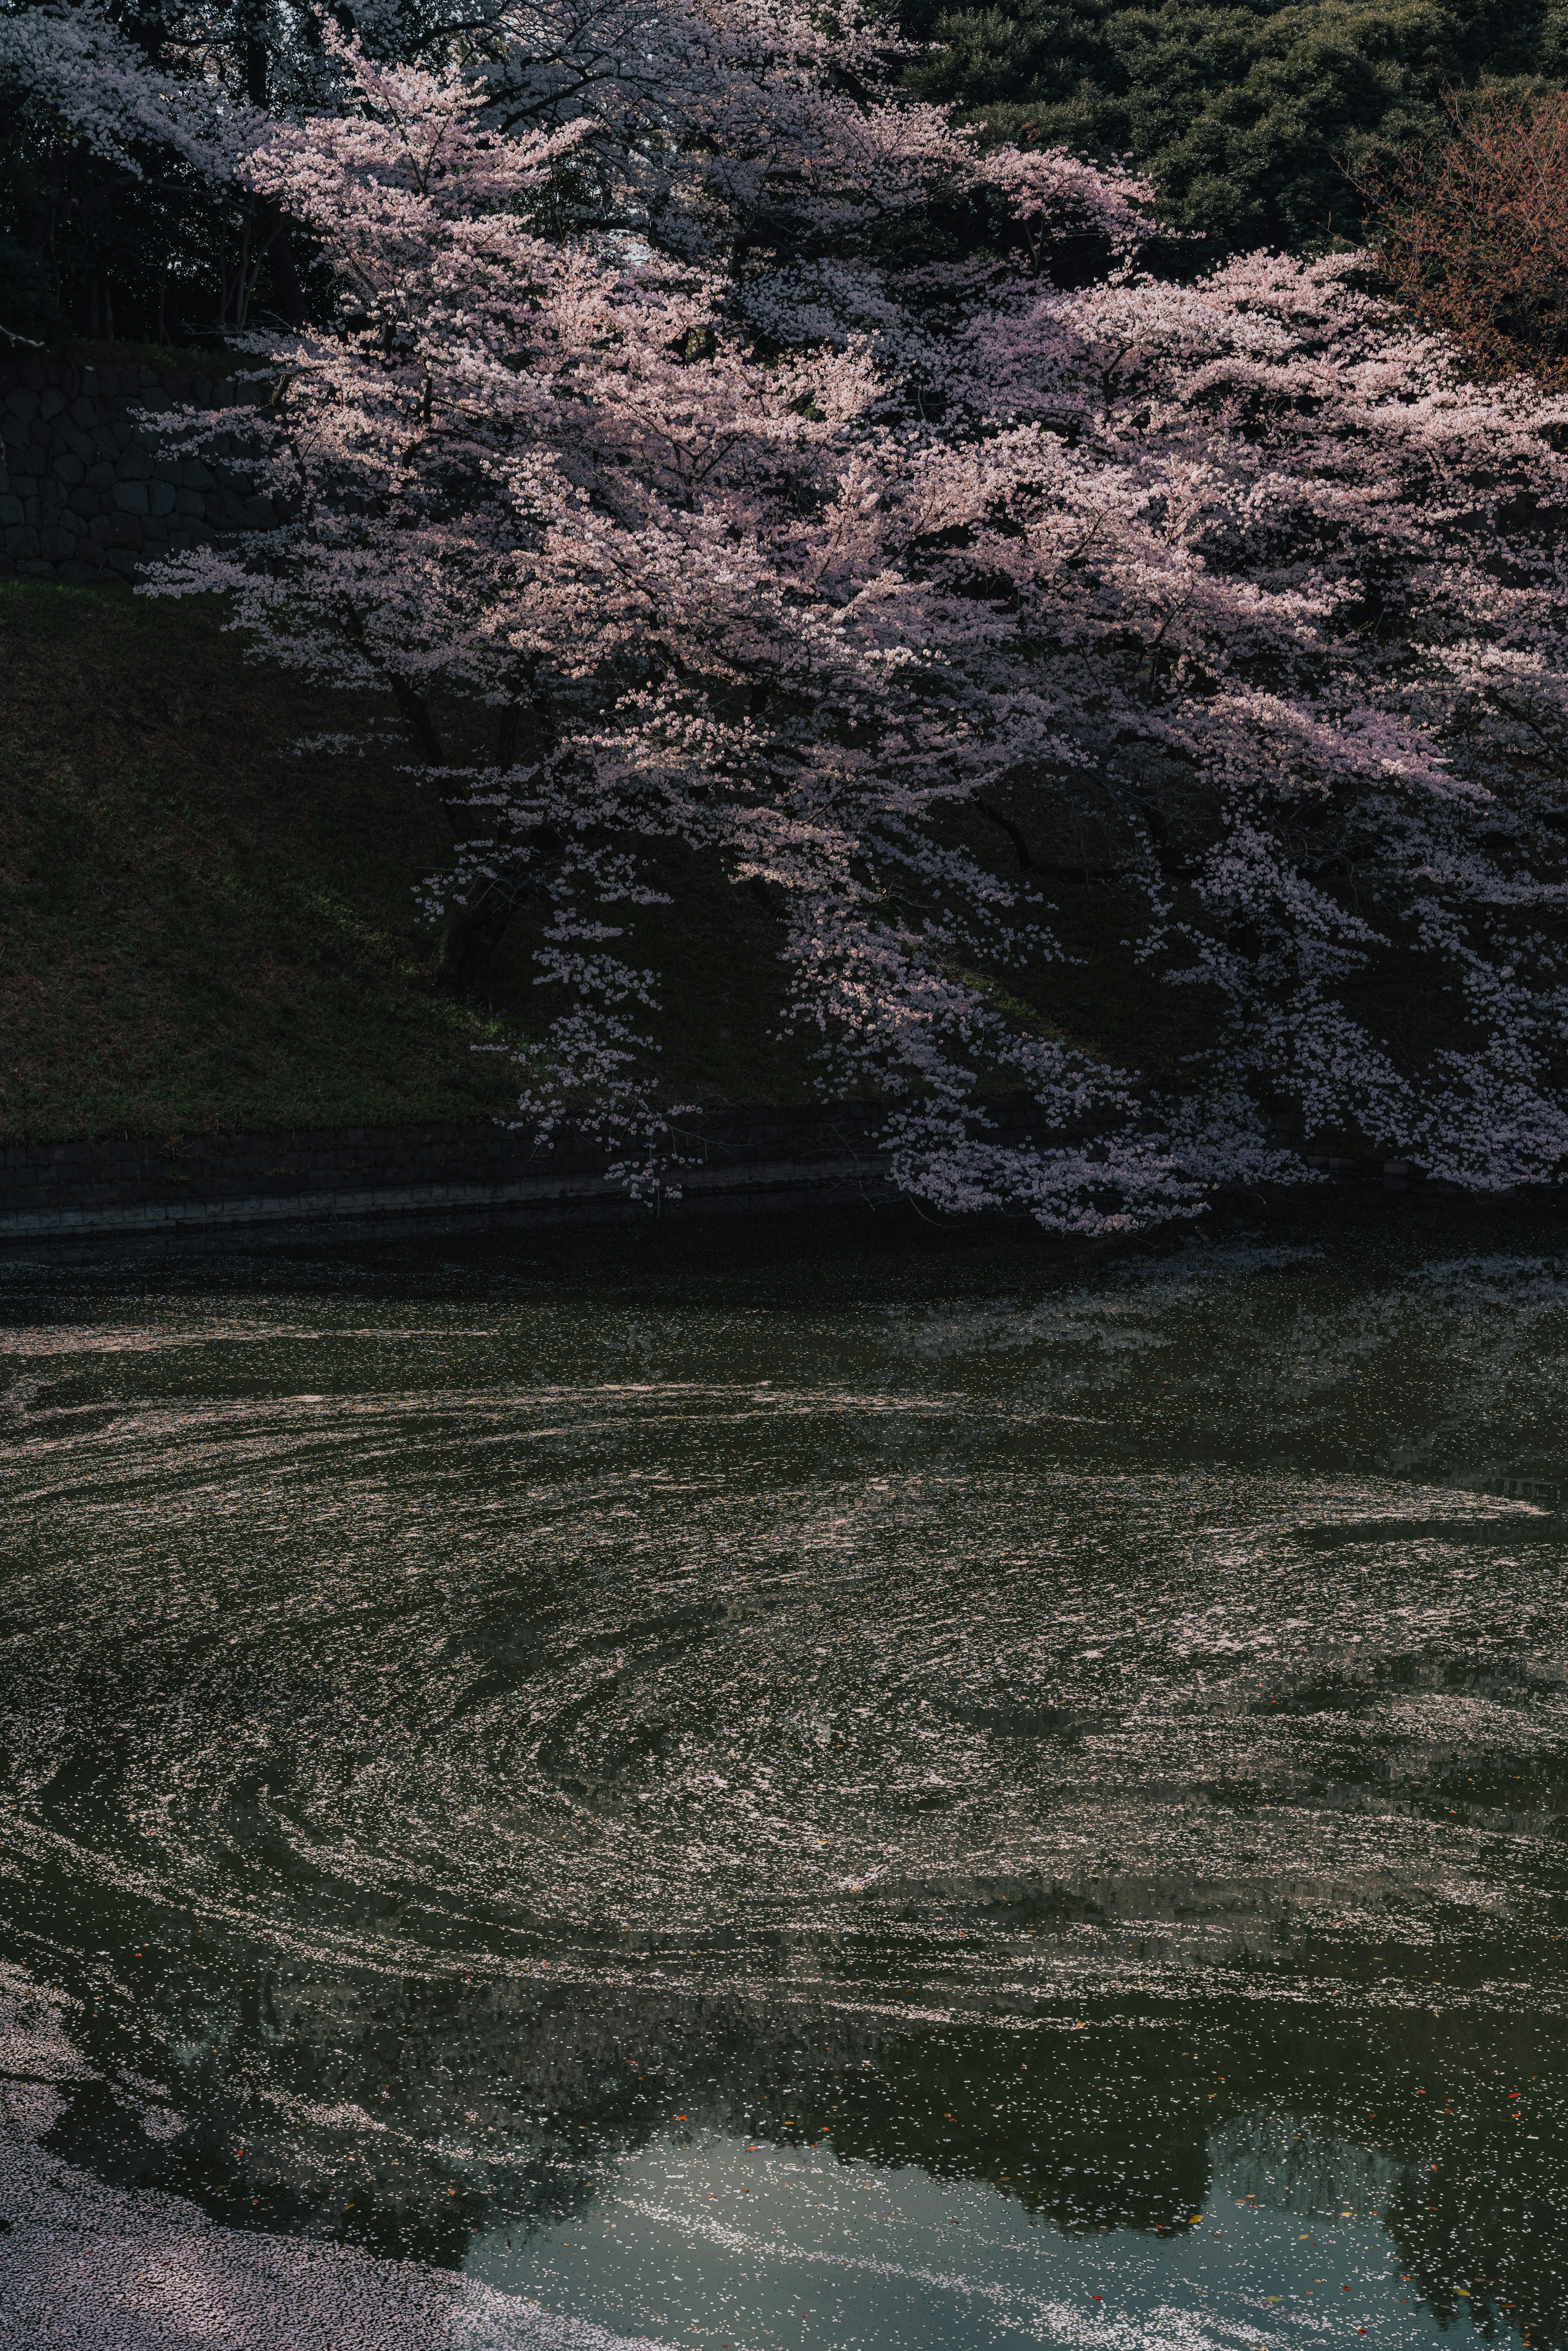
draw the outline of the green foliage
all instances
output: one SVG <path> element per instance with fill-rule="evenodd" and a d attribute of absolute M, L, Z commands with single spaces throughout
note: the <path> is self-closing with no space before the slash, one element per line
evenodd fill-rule
<path fill-rule="evenodd" d="M 1443 131 L 1442 92 L 1489 78 L 1527 77 L 1545 87 L 1568 76 L 1568 5 L 1531 0 L 1316 0 L 1307 5 L 1205 5 L 1205 0 L 1168 0 L 1155 7 L 1119 0 L 1004 0 L 981 10 L 951 11 L 938 0 L 906 0 L 903 23 L 913 36 L 944 45 L 908 76 L 919 94 L 954 104 L 996 137 L 1026 145 L 1062 145 L 1100 161 L 1124 156 L 1155 181 L 1171 220 L 1207 240 L 1199 254 L 1269 242 L 1306 252 L 1360 239 L 1362 205 L 1344 172 L 1377 144 L 1397 147 Z"/>

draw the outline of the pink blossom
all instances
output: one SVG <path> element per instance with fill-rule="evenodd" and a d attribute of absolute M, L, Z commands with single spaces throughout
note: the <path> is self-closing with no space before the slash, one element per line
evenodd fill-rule
<path fill-rule="evenodd" d="M 1568 1149 L 1561 930 L 1564 585 L 1552 517 L 1568 500 L 1568 408 L 1523 384 L 1487 390 L 1363 290 L 1354 256 L 1308 265 L 1254 256 L 1186 287 L 1134 273 L 1148 191 L 1062 156 L 985 157 L 942 117 L 878 92 L 872 20 L 648 9 L 614 21 L 643 26 L 657 71 L 623 47 L 602 89 L 541 63 L 522 15 L 502 11 L 478 71 L 381 63 L 333 39 L 341 109 L 273 127 L 235 164 L 241 182 L 316 231 L 339 278 L 338 314 L 322 330 L 257 346 L 253 464 L 281 519 L 166 568 L 154 592 L 223 590 L 250 643 L 322 683 L 390 695 L 453 824 L 455 862 L 427 898 L 459 939 L 489 936 L 517 905 L 537 909 L 537 976 L 559 1011 L 526 1053 L 521 1113 L 544 1135 L 570 1117 L 597 1122 L 641 1185 L 670 1153 L 635 914 L 663 893 L 655 853 L 671 842 L 766 897 L 779 920 L 791 1024 L 808 1040 L 824 1091 L 880 1095 L 899 1182 L 946 1208 L 1018 1207 L 1054 1229 L 1090 1231 L 1198 1212 L 1215 1186 L 1301 1171 L 1269 1137 L 1281 1107 L 1322 1134 L 1354 1132 L 1477 1186 L 1557 1177 Z M 1050 1008 L 1071 906 L 1088 896 L 1147 986 L 1201 991 L 1209 1046 L 1160 1087 L 1064 1037 Z M 999 191 L 1029 233 L 1014 264 L 901 273 L 886 225 L 941 181 Z M 1089 225 L 1120 256 L 1109 280 L 1070 294 L 1051 284 L 1050 239 Z M 1034 1132 L 1004 1135 L 980 1102 L 1010 1091 L 1033 1102 Z M 491 727 L 493 756 L 456 755 L 441 711 Z M 194 449 L 233 417 L 167 417 L 170 444 Z M 840 37 L 866 74 L 853 102 L 832 69 Z M 1437 1046 L 1409 1007 L 1448 989 Z"/>

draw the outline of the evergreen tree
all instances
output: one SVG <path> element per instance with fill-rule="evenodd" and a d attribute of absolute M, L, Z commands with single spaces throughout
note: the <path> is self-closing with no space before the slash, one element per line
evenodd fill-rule
<path fill-rule="evenodd" d="M 1344 167 L 1359 168 L 1375 147 L 1398 148 L 1444 131 L 1444 92 L 1510 77 L 1553 87 L 1568 76 L 1568 6 L 1547 0 L 1322 0 L 1284 7 L 1267 0 L 1168 0 L 1153 7 L 1114 0 L 998 0 L 984 8 L 953 9 L 939 0 L 904 0 L 903 29 L 936 48 L 909 68 L 908 82 L 921 96 L 952 105 L 995 137 L 1026 146 L 1063 146 L 1099 161 L 1123 157 L 1155 182 L 1169 217 L 1205 240 L 1194 258 L 1267 243 L 1308 251 L 1360 241 L 1364 205 Z"/>

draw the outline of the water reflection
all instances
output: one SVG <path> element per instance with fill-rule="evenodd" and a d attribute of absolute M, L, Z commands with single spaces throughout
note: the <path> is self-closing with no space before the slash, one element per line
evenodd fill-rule
<path fill-rule="evenodd" d="M 1448 2314 L 1423 2299 L 1414 2276 L 1402 2273 L 1380 2210 L 1404 2186 L 1398 2168 L 1357 2147 L 1315 2139 L 1290 2115 L 1222 2136 L 1204 2206 L 1165 2226 L 1061 2231 L 998 2185 L 944 2179 L 915 2162 L 891 2169 L 871 2161 L 725 2137 L 660 2138 L 621 2165 L 580 2218 L 527 2241 L 492 2231 L 476 2241 L 471 2264 L 480 2274 L 636 2334 L 654 2327 L 723 2342 L 781 2335 L 845 2346 L 949 2346 L 1026 2339 L 1075 2342 L 1105 2332 L 1114 2339 L 1255 2342 L 1264 2334 L 1306 2340 L 1326 2329 L 1413 2343 L 1437 2337 Z"/>
<path fill-rule="evenodd" d="M 1568 1282 L 1554 1258 L 1320 1251 L 1240 1242 L 1104 1262 L 1010 1250 L 710 1266 L 674 1257 L 376 1256 L 11 1271 L 0 1628 L 0 1837 L 13 2000 L 52 1987 L 66 2048 L 31 2143 L 146 2209 L 177 2196 L 232 2231 L 330 2241 L 476 2280 L 496 2343 L 541 2340 L 532 2306 L 657 2340 L 906 2346 L 1123 2335 L 1270 2346 L 1303 2330 L 1415 2340 L 1461 2320 L 1548 2345 L 1568 2337 L 1562 2205 L 1568 1711 L 1561 1549 L 1547 1503 L 1469 1491 L 1521 1460 L 1549 1473 L 1563 1417 Z"/>

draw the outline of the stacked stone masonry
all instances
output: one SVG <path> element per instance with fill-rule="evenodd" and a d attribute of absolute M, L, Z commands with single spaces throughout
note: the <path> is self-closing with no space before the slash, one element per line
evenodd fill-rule
<path fill-rule="evenodd" d="M 26 358 L 0 362 L 0 571 L 79 583 L 132 580 L 146 564 L 243 530 L 270 527 L 277 517 L 246 475 L 244 426 L 209 449 L 210 461 L 163 455 L 168 434 L 146 418 L 181 405 L 242 411 L 253 395 L 235 381 Z"/>
<path fill-rule="evenodd" d="M 0 1146 L 0 1239 L 78 1225 L 99 1228 L 392 1213 L 422 1208 L 626 1204 L 624 1186 L 610 1174 L 602 1146 L 582 1137 L 563 1137 L 549 1153 L 536 1150 L 528 1134 L 489 1119 L 465 1122 L 158 1140 L 128 1137 Z M 677 1123 L 682 1166 L 671 1172 L 689 1207 L 815 1196 L 871 1202 L 894 1196 L 882 1136 L 884 1111 L 866 1102 L 808 1107 L 756 1106 L 706 1111 Z M 1044 1127 L 1036 1105 L 1017 1096 L 989 1099 L 985 1111 L 994 1137 L 1049 1145 L 1071 1139 Z M 1378 1171 L 1338 1160 L 1308 1162 L 1302 1174 L 1339 1186 Z M 1380 1191 L 1403 1194 L 1417 1182 L 1428 1194 L 1453 1187 L 1427 1186 L 1406 1162 L 1386 1163 Z"/>
<path fill-rule="evenodd" d="M 170 1141 L 122 1138 L 64 1144 L 20 1144 L 0 1148 L 0 1217 L 52 1212 L 297 1202 L 369 1192 L 498 1194 L 512 1186 L 596 1192 L 606 1184 L 604 1152 L 589 1142 L 569 1140 L 546 1155 L 533 1150 L 528 1134 L 488 1121 L 402 1127 L 371 1127 Z M 696 1179 L 723 1177 L 771 1188 L 789 1173 L 863 1168 L 869 1181 L 881 1179 L 882 1165 L 875 1144 L 880 1114 L 869 1105 L 845 1104 L 824 1110 L 756 1109 L 706 1113 L 680 1137 Z"/>

